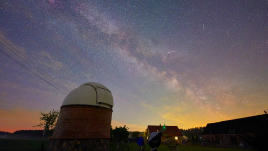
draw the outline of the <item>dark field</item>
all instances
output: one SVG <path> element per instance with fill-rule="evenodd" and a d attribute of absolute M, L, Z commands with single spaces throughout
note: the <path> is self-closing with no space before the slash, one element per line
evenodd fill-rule
<path fill-rule="evenodd" d="M 0 151 L 39 151 L 41 147 L 42 140 L 24 140 L 8 139 L 0 139 Z M 45 143 L 45 148 L 49 147 L 48 146 L 48 140 L 46 140 Z"/>
<path fill-rule="evenodd" d="M 0 139 L 0 151 L 40 151 L 42 140 L 24 140 L 6 139 Z M 195 147 L 189 146 L 179 146 L 180 151 L 244 151 L 244 149 L 233 149 L 215 148 Z M 129 150 L 132 151 L 137 151 L 139 147 L 136 143 L 129 143 Z M 164 145 L 161 145 L 158 149 L 158 151 L 169 151 L 168 147 Z M 110 151 L 115 151 L 116 149 L 116 143 L 111 142 L 109 148 L 110 146 Z M 45 142 L 45 149 L 47 149 L 49 141 L 47 139 Z M 150 151 L 150 147 L 146 144 L 146 150 L 149 151 Z M 249 151 L 254 151 L 252 150 L 246 150 Z"/>

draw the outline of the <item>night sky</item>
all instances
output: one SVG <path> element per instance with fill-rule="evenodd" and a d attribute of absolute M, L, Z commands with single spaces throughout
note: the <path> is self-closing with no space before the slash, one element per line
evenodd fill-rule
<path fill-rule="evenodd" d="M 100 0 L 92 1 L 64 0 L 20 0 L 6 1 L 0 0 L 0 124 L 0 131 L 8 131 L 12 132 L 16 130 L 37 129 L 31 126 L 39 124 L 40 111 L 47 112 L 53 109 L 58 110 L 67 94 L 72 90 L 86 82 L 98 82 L 108 87 L 112 92 L 114 99 L 112 122 L 113 127 L 126 125 L 130 131 L 138 130 L 143 132 L 148 125 L 157 125 L 161 124 L 174 125 L 184 129 L 195 127 L 204 126 L 208 123 L 263 114 L 263 110 L 268 109 L 268 0 L 194 0 L 175 1 L 169 0 L 155 1 L 104 1 Z"/>

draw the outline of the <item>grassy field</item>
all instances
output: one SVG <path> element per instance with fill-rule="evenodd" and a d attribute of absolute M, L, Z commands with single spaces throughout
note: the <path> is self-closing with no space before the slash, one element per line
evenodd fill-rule
<path fill-rule="evenodd" d="M 42 140 L 22 140 L 4 139 L 0 139 L 0 151 L 40 151 Z M 197 147 L 187 146 L 179 146 L 180 151 L 243 151 L 243 149 L 232 149 L 214 148 Z M 139 147 L 136 143 L 129 143 L 129 150 L 132 151 L 137 151 Z M 161 145 L 158 149 L 158 151 L 169 151 L 168 147 L 165 145 Z M 110 151 L 115 151 L 116 149 L 116 144 L 114 143 L 110 143 Z M 45 148 L 47 149 L 49 141 L 45 141 Z M 149 151 L 150 151 L 150 148 L 147 143 L 146 146 L 146 150 Z M 252 150 L 246 150 L 249 151 L 254 151 Z"/>
<path fill-rule="evenodd" d="M 23 140 L 7 139 L 0 139 L 0 151 L 39 151 L 41 147 L 42 141 L 43 140 Z M 48 141 L 45 141 L 45 148 L 49 147 L 48 146 Z"/>
<path fill-rule="evenodd" d="M 179 146 L 179 150 L 182 151 L 253 151 L 255 150 L 251 150 L 247 149 L 248 150 L 242 149 L 234 149 L 218 148 L 211 148 L 201 147 L 185 146 Z M 129 143 L 129 150 L 132 151 L 137 151 L 139 147 L 136 143 Z M 160 145 L 160 148 L 159 146 L 158 151 L 169 151 L 169 148 L 165 145 Z M 146 151 L 151 151 L 151 149 L 147 143 L 146 146 Z M 110 149 L 111 151 L 115 151 L 115 149 L 111 148 Z"/>

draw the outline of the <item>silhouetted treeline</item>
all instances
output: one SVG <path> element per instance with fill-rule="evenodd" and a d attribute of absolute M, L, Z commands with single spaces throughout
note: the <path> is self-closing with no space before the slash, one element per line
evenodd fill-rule
<path fill-rule="evenodd" d="M 10 132 L 0 131 L 0 134 L 12 134 Z"/>
<path fill-rule="evenodd" d="M 2 135 L 2 138 L 11 139 L 42 139 L 43 137 L 43 130 L 18 130 L 13 133 L 3 132 L 1 130 L 0 134 Z M 46 132 L 45 138 L 47 139 L 51 136 L 52 136 L 54 130 L 50 130 Z"/>
<path fill-rule="evenodd" d="M 19 130 L 17 131 L 16 131 L 12 134 L 19 135 L 27 135 L 37 137 L 42 137 L 43 135 L 43 130 Z M 48 136 L 52 135 L 53 131 L 54 130 L 50 130 L 46 132 L 47 137 Z"/>
<path fill-rule="evenodd" d="M 184 129 L 180 129 L 180 131 L 181 131 L 183 135 L 187 136 L 189 140 L 194 141 L 198 141 L 200 138 L 204 128 L 206 127 L 196 127 L 194 128 Z"/>
<path fill-rule="evenodd" d="M 11 133 L 3 131 L 0 131 L 0 138 L 6 138 L 7 136 L 11 134 Z"/>

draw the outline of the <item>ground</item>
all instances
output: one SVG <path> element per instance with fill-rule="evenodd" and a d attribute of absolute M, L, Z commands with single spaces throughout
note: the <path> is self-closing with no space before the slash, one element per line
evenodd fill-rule
<path fill-rule="evenodd" d="M 4 139 L 0 139 L 0 151 L 40 151 L 42 140 L 20 140 Z M 195 147 L 189 146 L 179 146 L 180 151 L 242 151 L 242 149 L 233 149 L 215 148 Z M 137 151 L 139 147 L 136 143 L 129 143 L 129 147 L 130 151 Z M 161 145 L 158 149 L 158 151 L 169 151 L 169 150 L 165 145 Z M 116 149 L 116 144 L 114 143 L 110 143 L 110 151 L 115 151 Z M 146 146 L 146 150 L 149 151 L 150 151 L 150 148 L 147 144 Z M 46 149 L 48 145 L 48 141 L 45 141 L 45 147 Z M 252 150 L 246 150 L 249 151 L 254 151 Z"/>

